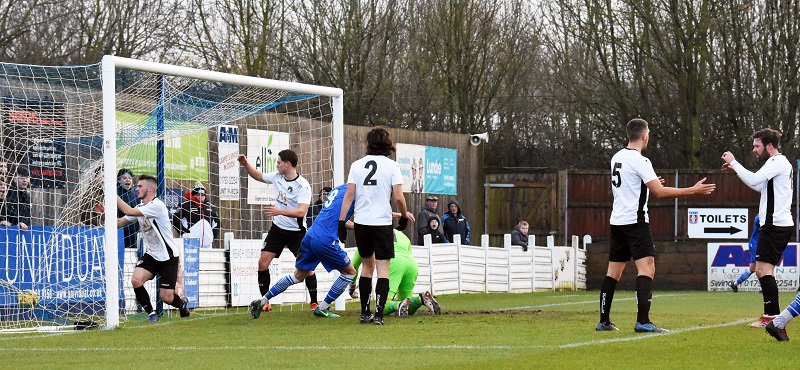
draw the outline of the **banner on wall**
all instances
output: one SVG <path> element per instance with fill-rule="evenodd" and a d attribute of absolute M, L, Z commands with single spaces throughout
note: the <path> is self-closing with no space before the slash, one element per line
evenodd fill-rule
<path fill-rule="evenodd" d="M 5 99 L 3 103 L 2 128 L 3 145 L 6 155 L 2 160 L 12 165 L 27 166 L 30 172 L 31 187 L 38 188 L 64 188 L 66 181 L 66 155 L 64 134 L 65 124 L 65 108 L 63 104 L 51 102 L 32 101 L 17 99 Z"/>
<path fill-rule="evenodd" d="M 206 130 L 200 130 L 195 133 L 172 138 L 171 130 L 166 128 L 164 136 L 169 138 L 164 141 L 165 159 L 164 168 L 166 177 L 172 179 L 208 182 L 208 135 Z M 131 169 L 135 176 L 144 173 L 156 175 L 156 142 L 148 142 L 130 146 L 120 150 L 117 157 L 118 167 L 123 167 Z M 116 117 L 118 128 L 121 123 L 125 130 L 117 133 L 118 146 L 124 146 L 126 138 L 132 137 L 137 139 L 141 136 L 155 135 L 155 117 L 122 111 L 116 111 Z M 182 125 L 193 125 L 189 122 L 183 122 Z"/>
<path fill-rule="evenodd" d="M 247 129 L 247 159 L 255 168 L 263 173 L 275 172 L 279 152 L 290 148 L 290 134 L 288 133 L 251 129 Z M 248 175 L 248 204 L 275 204 L 275 195 L 272 185 L 254 179 Z"/>
<path fill-rule="evenodd" d="M 237 126 L 221 125 L 218 128 L 219 177 L 219 199 L 222 201 L 228 200 L 239 201 L 240 179 L 240 166 L 237 160 L 240 152 L 239 145 L 239 130 Z"/>
<path fill-rule="evenodd" d="M 452 195 L 457 195 L 457 150 L 453 149 L 409 144 L 396 144 L 397 151 L 396 156 L 404 180 L 403 191 L 414 193 L 430 193 Z"/>
<path fill-rule="evenodd" d="M 708 243 L 707 252 L 707 263 L 708 291 L 725 291 L 730 290 L 730 283 L 735 282 L 749 266 L 750 250 L 747 242 L 733 242 L 729 243 Z M 779 291 L 796 291 L 798 287 L 798 243 L 789 243 L 784 252 L 781 260 L 775 268 L 774 275 Z M 753 274 L 739 286 L 739 291 L 760 291 L 760 284 L 756 276 Z"/>

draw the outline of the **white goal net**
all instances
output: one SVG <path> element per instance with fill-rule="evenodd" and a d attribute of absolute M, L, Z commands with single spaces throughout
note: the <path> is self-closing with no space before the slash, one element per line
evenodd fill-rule
<path fill-rule="evenodd" d="M 298 171 L 310 182 L 313 194 L 343 178 L 341 143 L 341 89 L 329 88 L 219 73 L 106 56 L 101 64 L 71 67 L 50 67 L 0 63 L 0 84 L 2 127 L 0 131 L 0 263 L 0 331 L 51 329 L 55 327 L 116 326 L 120 319 L 145 319 L 130 286 L 130 277 L 142 246 L 135 226 L 116 229 L 116 194 L 133 206 L 137 203 L 134 186 L 139 175 L 150 174 L 159 178 L 159 196 L 173 213 L 173 232 L 184 247 L 177 293 L 188 298 L 195 313 L 209 312 L 231 306 L 240 293 L 230 279 L 250 274 L 255 282 L 256 265 L 233 268 L 229 248 L 231 240 L 259 244 L 272 219 L 261 212 L 262 206 L 275 200 L 271 187 L 248 178 L 235 158 L 242 153 L 262 172 L 274 171 L 278 151 L 291 148 L 299 155 Z M 156 301 L 155 283 L 146 284 L 157 310 L 170 308 Z"/>

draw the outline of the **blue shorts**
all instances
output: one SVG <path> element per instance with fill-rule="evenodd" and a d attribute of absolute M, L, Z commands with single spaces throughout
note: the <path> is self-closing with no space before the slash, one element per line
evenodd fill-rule
<path fill-rule="evenodd" d="M 749 261 L 750 264 L 754 264 L 756 261 L 757 248 L 757 244 L 750 244 L 749 247 L 750 256 Z"/>
<path fill-rule="evenodd" d="M 295 266 L 297 270 L 311 271 L 315 270 L 319 263 L 322 263 L 327 271 L 338 270 L 346 268 L 351 264 L 351 260 L 345 251 L 338 245 L 338 241 L 334 241 L 330 244 L 325 244 L 310 237 L 304 237 L 301 242 L 300 247 L 300 252 L 297 258 Z"/>

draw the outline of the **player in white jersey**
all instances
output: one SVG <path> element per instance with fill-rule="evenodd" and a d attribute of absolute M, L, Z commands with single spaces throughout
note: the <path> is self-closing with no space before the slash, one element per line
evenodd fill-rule
<path fill-rule="evenodd" d="M 175 291 L 179 267 L 180 247 L 173 238 L 171 224 L 171 216 L 165 204 L 156 197 L 157 187 L 157 181 L 155 177 L 145 174 L 141 174 L 137 183 L 136 194 L 141 203 L 133 208 L 117 195 L 117 207 L 125 216 L 118 219 L 116 227 L 121 228 L 138 221 L 143 241 L 145 252 L 138 262 L 133 273 L 131 282 L 138 302 L 148 315 L 151 322 L 158 321 L 158 315 L 153 309 L 148 292 L 142 285 L 153 278 L 160 274 L 159 297 L 162 301 L 180 309 L 180 317 L 186 317 L 190 315 L 186 298 L 181 298 Z"/>
<path fill-rule="evenodd" d="M 308 181 L 297 172 L 298 156 L 294 151 L 286 149 L 279 152 L 276 164 L 277 172 L 263 173 L 248 162 L 245 155 L 239 155 L 238 160 L 252 178 L 261 182 L 272 184 L 275 192 L 276 204 L 264 206 L 263 213 L 268 216 L 273 216 L 272 225 L 265 239 L 258 264 L 258 284 L 262 296 L 268 292 L 270 287 L 270 276 L 269 267 L 273 259 L 279 257 L 286 246 L 297 258 L 301 243 L 306 231 L 305 218 L 311 199 L 311 189 Z M 311 310 L 315 310 L 318 305 L 317 300 L 317 279 L 313 272 L 304 280 L 310 296 Z M 271 306 L 267 303 L 263 305 L 263 310 L 269 310 Z"/>
<path fill-rule="evenodd" d="M 756 132 L 752 135 L 753 141 L 753 152 L 758 160 L 767 160 L 755 174 L 743 167 L 729 150 L 722 155 L 724 171 L 734 171 L 746 185 L 761 193 L 759 209 L 760 227 L 756 258 L 756 274 L 761 284 L 764 308 L 764 313 L 758 320 L 750 324 L 751 327 L 764 327 L 780 313 L 779 294 L 774 274 L 774 268 L 779 262 L 793 232 L 793 221 L 790 209 L 793 195 L 792 182 L 792 164 L 777 150 L 781 134 L 775 130 L 767 128 Z"/>
<path fill-rule="evenodd" d="M 384 325 L 383 313 L 389 291 L 389 273 L 390 259 L 394 257 L 394 239 L 391 201 L 393 197 L 401 215 L 407 215 L 407 207 L 402 190 L 403 180 L 398 164 L 388 157 L 396 150 L 388 131 L 381 127 L 376 127 L 366 135 L 367 155 L 351 164 L 346 191 L 339 220 L 339 236 L 341 241 L 345 241 L 347 236 L 345 225 L 347 215 L 346 211 L 355 200 L 354 217 L 354 231 L 358 252 L 363 262 L 362 276 L 359 281 L 361 306 L 362 310 L 360 322 Z M 376 297 L 376 309 L 373 316 L 370 307 L 370 298 L 372 291 L 372 278 L 376 265 L 378 276 L 375 289 Z M 408 218 L 404 216 L 399 219 L 397 229 L 402 231 L 407 226 Z"/>
<path fill-rule="evenodd" d="M 611 182 L 614 199 L 610 220 L 611 230 L 611 237 L 607 275 L 602 282 L 600 297 L 600 321 L 596 327 L 596 331 L 607 331 L 618 330 L 610 320 L 610 311 L 616 286 L 628 261 L 633 259 L 638 273 L 636 284 L 637 310 L 637 321 L 634 327 L 634 332 L 668 332 L 650 321 L 649 314 L 652 296 L 652 287 L 655 268 L 654 259 L 655 249 L 649 222 L 647 203 L 650 191 L 658 198 L 672 198 L 697 194 L 710 194 L 715 188 L 715 184 L 705 184 L 705 177 L 690 188 L 663 187 L 664 180 L 656 175 L 651 162 L 641 154 L 649 143 L 649 132 L 648 123 L 642 119 L 633 119 L 627 123 L 626 133 L 629 140 L 627 147 L 616 153 L 611 160 Z"/>

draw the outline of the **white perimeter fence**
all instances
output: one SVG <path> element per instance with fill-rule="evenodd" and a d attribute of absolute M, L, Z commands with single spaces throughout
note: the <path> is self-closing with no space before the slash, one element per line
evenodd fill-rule
<path fill-rule="evenodd" d="M 586 289 L 586 246 L 591 243 L 591 236 L 585 235 L 581 243 L 578 236 L 573 236 L 571 246 L 555 246 L 553 236 L 547 237 L 547 246 L 536 246 L 534 236 L 529 236 L 529 248 L 524 252 L 520 246 L 510 246 L 510 235 L 506 235 L 504 248 L 488 246 L 488 234 L 481 237 L 482 247 L 462 245 L 458 235 L 455 243 L 429 245 L 430 240 L 426 236 L 426 245 L 411 247 L 419 268 L 419 273 L 414 293 L 429 291 L 437 295 L 476 292 L 486 293 L 507 292 L 525 292 Z M 231 232 L 225 235 L 226 249 L 201 249 L 199 261 L 199 307 L 247 306 L 251 301 L 260 297 L 257 281 L 257 266 L 263 239 L 234 239 Z M 270 268 L 272 285 L 283 275 L 294 272 L 295 257 L 285 249 L 279 258 L 274 259 Z M 301 283 L 290 287 L 287 291 L 271 300 L 272 304 L 293 303 L 309 303 L 305 285 Z M 322 299 L 339 273 L 335 271 L 329 273 L 320 265 L 316 271 L 318 283 L 318 299 Z M 127 311 L 135 310 L 136 304 L 130 281 L 131 269 L 125 267 L 124 288 Z M 136 261 L 136 250 L 126 250 L 125 266 L 134 266 Z M 356 249 L 347 248 L 347 252 L 352 257 Z"/>

